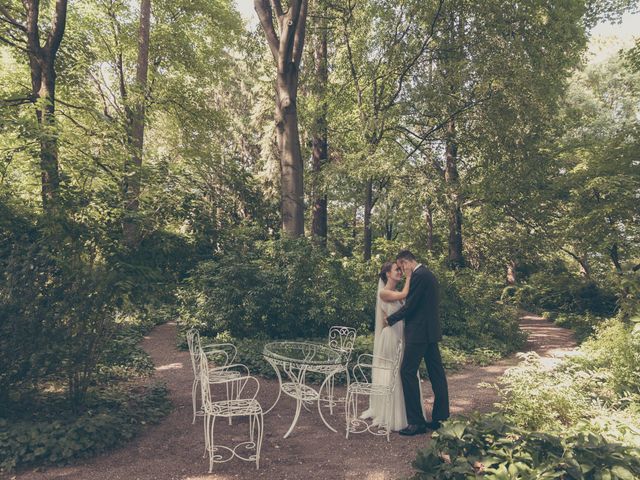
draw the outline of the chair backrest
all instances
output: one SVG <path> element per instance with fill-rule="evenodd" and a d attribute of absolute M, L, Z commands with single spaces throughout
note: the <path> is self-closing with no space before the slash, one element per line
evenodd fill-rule
<path fill-rule="evenodd" d="M 198 330 L 194 328 L 192 328 L 187 331 L 186 336 L 188 346 L 194 375 L 196 378 L 199 374 L 200 352 L 200 338 Z"/>
<path fill-rule="evenodd" d="M 351 327 L 341 326 L 332 326 L 329 331 L 329 338 L 328 343 L 329 347 L 341 353 L 345 356 L 345 361 L 348 361 L 350 357 L 354 347 L 356 336 L 356 329 Z"/>

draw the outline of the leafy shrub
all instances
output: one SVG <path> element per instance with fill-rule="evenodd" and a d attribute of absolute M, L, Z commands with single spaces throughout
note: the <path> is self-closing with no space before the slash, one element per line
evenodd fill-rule
<path fill-rule="evenodd" d="M 610 284 L 605 285 L 599 284 L 592 280 L 577 276 L 564 270 L 553 272 L 538 272 L 533 274 L 528 278 L 527 283 L 517 288 L 513 295 L 503 296 L 503 300 L 508 300 L 524 308 L 535 311 L 543 310 L 577 314 L 589 313 L 598 316 L 609 316 L 615 313 L 617 306 L 617 300 L 614 287 Z"/>
<path fill-rule="evenodd" d="M 223 257 L 200 263 L 180 291 L 180 323 L 183 328 L 195 326 L 211 336 L 227 331 L 235 338 L 286 338 L 313 337 L 325 334 L 331 325 L 340 324 L 366 329 L 368 323 L 359 284 L 349 270 L 345 269 L 340 260 L 332 256 L 306 239 L 286 240 L 251 240 L 225 252 Z"/>
<path fill-rule="evenodd" d="M 526 354 L 521 354 L 522 362 L 517 366 L 506 371 L 500 381 L 499 389 L 502 399 L 499 408 L 511 421 L 524 428 L 531 430 L 559 430 L 566 426 L 573 425 L 592 414 L 592 403 L 593 397 L 590 393 L 598 380 L 590 375 L 583 375 L 582 371 L 544 368 L 537 354 L 531 352 Z"/>
<path fill-rule="evenodd" d="M 630 324 L 619 319 L 610 319 L 598 327 L 595 335 L 584 343 L 581 349 L 584 355 L 574 360 L 576 364 L 585 369 L 602 371 L 607 377 L 608 382 L 618 395 L 623 396 L 633 393 L 640 394 L 640 317 L 635 317 Z"/>
<path fill-rule="evenodd" d="M 500 282 L 481 272 L 468 270 L 452 271 L 442 267 L 430 265 L 437 277 L 441 287 L 441 305 L 440 312 L 444 333 L 449 336 L 458 338 L 465 351 L 471 352 L 477 349 L 489 349 L 504 355 L 518 349 L 524 344 L 525 336 L 519 327 L 518 315 L 516 309 L 498 302 L 502 286 Z"/>
<path fill-rule="evenodd" d="M 601 325 L 593 336 L 584 342 L 576 354 L 566 358 L 552 368 L 545 367 L 534 353 L 524 354 L 524 361 L 518 366 L 508 370 L 501 379 L 498 389 L 503 397 L 499 407 L 509 421 L 523 428 L 561 433 L 573 430 L 585 420 L 591 423 L 590 430 L 611 436 L 612 432 L 608 423 L 616 418 L 638 432 L 640 423 L 640 326 L 617 319 L 611 319 Z"/>
<path fill-rule="evenodd" d="M 159 384 L 155 384 L 145 388 L 137 388 L 130 390 L 113 389 L 88 396 L 87 401 L 88 408 L 84 414 L 76 416 L 23 421 L 9 421 L 0 418 L 0 471 L 7 471 L 19 466 L 48 463 L 65 463 L 75 458 L 86 457 L 105 450 L 133 437 L 145 424 L 154 423 L 164 417 L 170 408 L 166 386 Z"/>
<path fill-rule="evenodd" d="M 587 312 L 588 313 L 580 314 L 562 313 L 554 315 L 554 323 L 559 326 L 573 330 L 577 341 L 581 343 L 589 337 L 595 332 L 597 327 L 604 319 Z"/>
<path fill-rule="evenodd" d="M 605 437 L 585 430 L 569 435 L 556 435 L 540 432 L 528 432 L 515 425 L 498 413 L 474 417 L 470 420 L 461 419 L 448 421 L 433 435 L 433 439 L 425 449 L 419 451 L 413 465 L 416 470 L 413 480 L 465 479 L 482 477 L 501 479 L 519 478 L 598 479 L 608 478 L 612 479 L 631 480 L 640 476 L 640 449 L 608 441 Z"/>
<path fill-rule="evenodd" d="M 20 224 L 22 228 L 7 232 L 0 229 L 0 319 L 0 357 L 3 363 L 0 369 L 0 401 L 7 401 L 7 394 L 36 389 L 39 382 L 55 379 L 65 383 L 70 403 L 79 408 L 96 371 L 96 365 L 113 331 L 116 301 L 119 291 L 116 274 L 90 256 L 83 243 L 83 230 L 81 226 L 60 219 L 60 223 L 42 229 Z"/>

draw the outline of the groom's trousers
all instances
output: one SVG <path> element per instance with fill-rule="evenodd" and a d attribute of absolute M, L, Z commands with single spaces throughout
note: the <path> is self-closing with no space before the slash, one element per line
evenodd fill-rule
<path fill-rule="evenodd" d="M 441 421 L 449 418 L 449 404 L 447 380 L 440 353 L 438 343 L 406 343 L 401 369 L 401 373 L 408 424 L 413 425 L 421 425 L 426 423 L 422 409 L 419 382 L 417 374 L 420 362 L 424 358 L 434 394 L 434 401 L 432 415 L 432 421 Z"/>

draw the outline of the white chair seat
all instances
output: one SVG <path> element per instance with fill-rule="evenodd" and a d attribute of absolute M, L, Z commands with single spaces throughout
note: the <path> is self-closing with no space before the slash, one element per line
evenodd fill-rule
<path fill-rule="evenodd" d="M 349 392 L 356 394 L 371 395 L 388 395 L 391 391 L 390 386 L 386 385 L 368 383 L 360 382 L 352 382 L 349 386 Z"/>
<path fill-rule="evenodd" d="M 210 382 L 223 381 L 232 380 L 241 377 L 241 372 L 236 371 L 232 370 L 220 369 L 218 370 L 210 370 L 209 375 Z"/>
<path fill-rule="evenodd" d="M 205 412 L 206 414 L 226 417 L 233 416 L 254 415 L 262 413 L 262 408 L 258 401 L 254 399 L 238 399 L 236 400 L 226 400 L 216 401 L 206 405 Z"/>

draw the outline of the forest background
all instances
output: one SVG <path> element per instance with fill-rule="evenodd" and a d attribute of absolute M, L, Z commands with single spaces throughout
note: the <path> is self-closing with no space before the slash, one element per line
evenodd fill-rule
<path fill-rule="evenodd" d="M 596 25 L 617 24 L 625 14 L 637 19 L 637 2 L 618 0 L 427 1 L 423 0 L 256 1 L 257 15 L 248 17 L 246 4 L 219 0 L 88 0 L 80 2 L 1 0 L 0 11 L 0 377 L 2 469 L 33 463 L 58 462 L 100 451 L 136 434 L 141 422 L 159 420 L 169 408 L 162 385 L 142 389 L 134 380 L 154 369 L 136 342 L 155 324 L 177 318 L 182 330 L 194 326 L 213 339 L 235 341 L 256 373 L 268 374 L 260 358 L 260 344 L 269 338 L 320 338 L 335 323 L 357 327 L 363 352 L 370 346 L 378 268 L 401 248 L 410 248 L 435 271 L 442 284 L 445 361 L 451 369 L 466 362 L 487 363 L 519 349 L 524 339 L 518 327 L 518 307 L 534 311 L 574 330 L 590 347 L 588 371 L 599 370 L 605 378 L 578 413 L 566 414 L 559 400 L 555 417 L 530 419 L 514 386 L 505 424 L 550 431 L 595 418 L 595 403 L 634 418 L 638 411 L 640 344 L 634 329 L 640 294 L 640 46 L 632 40 L 621 46 L 593 42 Z"/>

